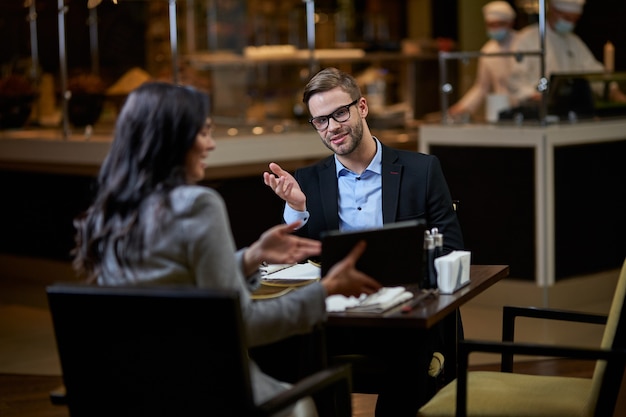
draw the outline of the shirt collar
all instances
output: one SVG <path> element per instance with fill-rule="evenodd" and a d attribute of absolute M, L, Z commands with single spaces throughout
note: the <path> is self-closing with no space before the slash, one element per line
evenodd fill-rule
<path fill-rule="evenodd" d="M 382 148 L 377 138 L 373 137 L 376 144 L 376 152 L 374 157 L 368 166 L 365 171 L 369 171 L 376 174 L 380 175 L 382 171 Z M 334 156 L 335 159 L 336 175 L 338 178 L 344 170 L 349 171 L 338 159 L 336 153 Z"/>

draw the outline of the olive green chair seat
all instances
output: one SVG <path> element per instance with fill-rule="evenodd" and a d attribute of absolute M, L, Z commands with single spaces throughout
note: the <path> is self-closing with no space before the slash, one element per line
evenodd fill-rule
<path fill-rule="evenodd" d="M 613 300 L 608 316 L 551 309 L 510 307 L 505 307 L 503 311 L 503 342 L 460 341 L 458 378 L 443 388 L 426 404 L 419 410 L 418 417 L 478 416 L 483 417 L 612 417 L 619 393 L 626 362 L 626 312 L 623 307 L 626 294 L 626 260 L 622 268 Z M 514 342 L 514 330 L 515 318 L 520 316 L 574 322 L 604 324 L 605 328 L 600 347 L 596 349 L 564 346 L 553 346 Z M 513 373 L 513 354 L 593 360 L 597 361 L 592 378 L 582 378 L 517 374 Z M 476 351 L 502 354 L 501 372 L 477 371 L 467 372 L 469 354 Z"/>

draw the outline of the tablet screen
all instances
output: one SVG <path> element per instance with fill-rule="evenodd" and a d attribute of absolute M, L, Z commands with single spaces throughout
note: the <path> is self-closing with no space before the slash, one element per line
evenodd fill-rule
<path fill-rule="evenodd" d="M 358 241 L 363 240 L 367 242 L 366 250 L 357 263 L 357 269 L 373 277 L 385 286 L 391 286 L 413 284 L 420 284 L 423 274 L 423 251 L 424 233 L 426 226 L 425 221 L 415 220 L 387 224 L 380 228 L 349 232 L 331 231 L 322 235 L 322 276 L 324 276 L 333 265 L 345 257 Z"/>

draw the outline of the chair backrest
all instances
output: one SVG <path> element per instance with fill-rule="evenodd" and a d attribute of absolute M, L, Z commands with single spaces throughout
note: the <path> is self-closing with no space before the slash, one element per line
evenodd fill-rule
<path fill-rule="evenodd" d="M 617 360 L 613 361 L 598 361 L 594 370 L 590 404 L 596 410 L 589 410 L 589 415 L 600 416 L 608 416 L 613 414 L 625 368 L 624 360 Z M 626 310 L 624 306 L 626 295 L 626 259 L 621 270 L 601 344 L 602 349 L 626 349 Z"/>
<path fill-rule="evenodd" d="M 174 287 L 102 287 L 72 284 L 56 284 L 46 288 L 67 395 L 67 403 L 72 417 L 93 416 L 194 416 L 200 415 L 243 416 L 253 407 L 247 353 L 238 294 L 234 292 Z"/>

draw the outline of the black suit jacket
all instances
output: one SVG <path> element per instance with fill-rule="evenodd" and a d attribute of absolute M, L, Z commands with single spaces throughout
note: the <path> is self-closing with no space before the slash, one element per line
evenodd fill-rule
<path fill-rule="evenodd" d="M 408 151 L 394 149 L 382 144 L 382 208 L 384 224 L 415 219 L 424 219 L 429 227 L 437 227 L 444 235 L 444 252 L 464 249 L 462 235 L 458 219 L 453 207 L 451 196 L 438 159 L 434 156 Z M 331 155 L 314 165 L 296 170 L 294 175 L 307 199 L 307 209 L 311 215 L 307 224 L 298 231 L 299 235 L 319 239 L 322 232 L 339 229 L 338 206 L 338 189 L 334 156 Z"/>

